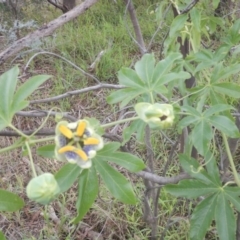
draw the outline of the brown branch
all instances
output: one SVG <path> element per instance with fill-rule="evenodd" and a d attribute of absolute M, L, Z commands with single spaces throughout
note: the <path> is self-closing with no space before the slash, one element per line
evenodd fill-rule
<path fill-rule="evenodd" d="M 162 185 L 171 184 L 175 184 L 179 182 L 181 180 L 186 179 L 190 179 L 191 177 L 186 173 L 182 173 L 176 176 L 170 177 L 162 177 L 152 173 L 144 171 L 139 171 L 141 172 L 136 173 L 136 175 L 141 177 L 145 179 L 147 179 L 155 183 L 161 184 Z"/>
<path fill-rule="evenodd" d="M 61 99 L 69 97 L 75 95 L 87 92 L 104 88 L 115 89 L 121 89 L 125 87 L 121 85 L 107 84 L 99 84 L 97 85 L 85 88 L 78 90 L 71 91 L 60 95 L 48 98 L 36 100 L 30 101 L 30 104 L 43 103 L 57 101 Z"/>
<path fill-rule="evenodd" d="M 39 29 L 16 41 L 10 46 L 2 52 L 0 54 L 0 64 L 4 63 L 7 59 L 21 51 L 23 48 L 28 47 L 32 43 L 37 40 L 44 37 L 51 35 L 55 30 L 64 24 L 77 17 L 81 14 L 83 13 L 90 7 L 97 2 L 99 1 L 97 0 L 86 0 L 81 4 L 70 11 L 64 14 L 45 25 L 44 25 L 40 28 Z"/>
<path fill-rule="evenodd" d="M 142 55 L 146 53 L 147 51 L 147 49 L 146 49 L 142 34 L 138 20 L 136 14 L 134 6 L 131 0 L 124 0 L 125 4 L 126 4 L 126 8 L 128 9 L 130 17 L 133 27 L 136 37 L 136 41 L 133 37 L 134 42 L 137 43 L 138 46 Z M 127 23 L 126 26 L 128 27 Z M 130 31 L 129 32 L 130 34 Z"/>
<path fill-rule="evenodd" d="M 180 14 L 184 14 L 190 11 L 199 1 L 200 0 L 193 0 L 185 9 L 180 12 Z"/>
<path fill-rule="evenodd" d="M 47 0 L 50 4 L 61 10 L 62 12 L 66 12 L 64 11 L 66 10 L 63 5 L 59 5 L 55 3 L 55 2 L 51 0 Z"/>

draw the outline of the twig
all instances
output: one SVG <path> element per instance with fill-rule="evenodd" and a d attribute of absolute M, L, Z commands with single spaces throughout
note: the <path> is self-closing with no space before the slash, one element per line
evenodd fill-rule
<path fill-rule="evenodd" d="M 67 119 L 71 121 L 75 121 L 78 120 L 74 117 L 70 115 L 68 115 L 68 113 L 57 112 L 49 111 L 39 110 L 36 110 L 32 111 L 20 111 L 15 114 L 19 116 L 30 117 L 43 117 L 49 115 L 55 116 L 57 115 L 61 115 L 62 117 Z"/>
<path fill-rule="evenodd" d="M 43 54 L 47 54 L 52 55 L 59 58 L 63 60 L 74 67 L 75 68 L 85 75 L 92 78 L 93 79 L 98 83 L 100 84 L 100 81 L 94 76 L 86 72 L 82 69 L 70 61 L 63 57 L 57 54 L 51 52 L 43 51 L 41 52 L 39 52 L 33 55 L 29 60 L 26 65 L 24 69 L 24 73 L 25 72 L 29 65 L 32 60 L 38 55 Z"/>
<path fill-rule="evenodd" d="M 164 21 L 162 20 L 159 24 L 157 29 L 154 33 L 148 45 L 147 50 L 148 51 L 150 50 L 152 43 L 154 39 L 158 32 L 162 29 L 162 24 L 163 26 Z M 168 12 L 171 6 L 171 4 L 169 4 L 163 15 L 162 19 L 164 19 L 165 19 Z"/>
<path fill-rule="evenodd" d="M 85 88 L 78 90 L 71 91 L 60 95 L 48 98 L 43 99 L 35 100 L 30 101 L 30 104 L 43 103 L 57 101 L 61 99 L 66 98 L 71 96 L 76 95 L 87 92 L 104 88 L 115 89 L 121 89 L 125 87 L 121 85 L 107 84 L 98 84 L 98 85 Z"/>
<path fill-rule="evenodd" d="M 185 9 L 180 12 L 180 14 L 184 14 L 190 11 L 199 1 L 200 0 L 193 0 Z"/>
<path fill-rule="evenodd" d="M 28 47 L 35 41 L 47 36 L 51 35 L 57 28 L 77 17 L 83 13 L 94 4 L 99 1 L 97 0 L 87 0 L 81 3 L 81 4 L 70 11 L 62 15 L 56 19 L 55 19 L 47 24 L 43 25 L 42 27 L 35 31 L 20 39 L 16 41 L 10 46 L 0 53 L 0 64 L 4 63 L 7 59 L 21 51 L 23 48 Z"/>
<path fill-rule="evenodd" d="M 129 35 L 132 39 L 137 45 L 139 48 L 142 55 L 146 53 L 147 51 L 147 49 L 146 49 L 142 34 L 140 27 L 133 4 L 131 0 L 124 0 L 125 4 L 126 4 L 126 8 L 124 16 L 125 24 L 127 30 Z M 130 16 L 132 22 L 136 37 L 136 39 L 133 37 L 131 33 L 128 25 L 126 22 L 126 15 L 128 9 Z"/>
<path fill-rule="evenodd" d="M 162 177 L 152 173 L 144 171 L 139 171 L 141 172 L 136 173 L 136 175 L 141 177 L 145 179 L 147 179 L 155 183 L 161 184 L 162 185 L 171 184 L 175 184 L 179 182 L 181 180 L 186 179 L 190 179 L 191 177 L 186 173 L 182 173 L 176 176 L 168 177 Z"/>
<path fill-rule="evenodd" d="M 63 5 L 61 5 L 55 4 L 57 3 L 51 0 L 47 0 L 48 2 L 57 8 L 61 10 L 63 11 L 61 12 L 65 12 L 65 9 Z"/>

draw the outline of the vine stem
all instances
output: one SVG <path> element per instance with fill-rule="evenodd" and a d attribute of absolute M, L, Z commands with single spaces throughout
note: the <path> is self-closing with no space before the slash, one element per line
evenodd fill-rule
<path fill-rule="evenodd" d="M 139 119 L 138 115 L 137 117 L 133 117 L 120 120 L 116 121 L 101 125 L 101 127 L 106 128 L 113 126 L 117 124 L 124 123 L 129 121 L 138 120 Z"/>
<path fill-rule="evenodd" d="M 31 151 L 28 141 L 26 141 L 25 144 L 27 148 L 30 160 L 30 164 L 32 169 L 33 175 L 34 177 L 38 177 L 37 176 L 34 164 Z"/>
<path fill-rule="evenodd" d="M 223 133 L 222 132 L 223 140 L 224 144 L 226 149 L 227 155 L 232 169 L 234 177 L 236 183 L 240 188 L 240 180 L 235 166 L 231 152 L 229 146 L 226 135 Z"/>

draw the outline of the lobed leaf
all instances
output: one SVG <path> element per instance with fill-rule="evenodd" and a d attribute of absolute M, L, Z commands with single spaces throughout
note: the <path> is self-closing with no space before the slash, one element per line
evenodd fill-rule
<path fill-rule="evenodd" d="M 211 194 L 218 191 L 218 188 L 211 185 L 206 184 L 198 180 L 188 179 L 187 180 L 183 180 L 181 181 L 177 184 L 170 184 L 165 186 L 164 189 L 169 193 L 177 197 L 195 198 L 205 195 Z"/>
<path fill-rule="evenodd" d="M 223 193 L 222 193 L 218 195 L 215 212 L 215 218 L 217 230 L 220 240 L 231 240 L 236 239 L 236 218 L 235 218 L 233 210 L 230 205 L 227 199 L 224 195 Z"/>
<path fill-rule="evenodd" d="M 12 118 L 11 113 L 11 107 L 13 100 L 14 94 L 16 87 L 18 79 L 19 70 L 20 69 L 16 66 L 4 73 L 0 76 L 0 93 L 1 97 L 0 106 L 0 120 L 1 118 L 8 123 L 11 123 Z"/>
<path fill-rule="evenodd" d="M 136 204 L 137 200 L 131 185 L 129 181 L 120 173 L 110 166 L 107 162 L 103 161 L 96 161 L 96 157 L 94 162 L 93 162 L 95 166 L 97 171 L 98 171 L 106 186 L 113 196 L 124 203 L 129 204 Z"/>
<path fill-rule="evenodd" d="M 192 214 L 190 222 L 190 239 L 195 240 L 203 240 L 209 227 L 214 217 L 216 203 L 217 201 L 217 195 L 215 194 L 206 198 L 199 203 L 195 208 Z"/>
<path fill-rule="evenodd" d="M 115 163 L 125 168 L 131 172 L 137 172 L 145 168 L 146 167 L 143 161 L 139 158 L 129 153 L 113 152 L 110 155 L 109 153 L 105 154 L 99 151 L 96 157 L 95 156 L 96 161 L 107 161 Z"/>
<path fill-rule="evenodd" d="M 76 218 L 73 221 L 75 224 L 82 220 L 82 219 L 91 207 L 97 197 L 98 193 L 98 177 L 96 173 L 96 171 L 94 167 L 92 167 L 88 169 L 84 169 L 81 174 L 79 179 L 78 192 L 78 198 L 76 204 L 78 214 Z"/>
<path fill-rule="evenodd" d="M 80 174 L 82 170 L 77 164 L 73 164 L 70 163 L 66 164 L 55 174 L 55 178 L 58 183 L 58 184 L 60 188 L 61 192 L 64 192 L 68 190 L 73 184 L 76 181 Z"/>
<path fill-rule="evenodd" d="M 8 191 L 1 189 L 0 190 L 0 211 L 4 211 L 11 212 L 16 211 L 20 209 L 24 206 L 24 202 L 22 198 L 21 198 L 17 195 Z"/>
<path fill-rule="evenodd" d="M 55 144 L 51 144 L 43 146 L 42 146 L 37 149 L 37 154 L 40 156 L 48 158 L 55 158 Z"/>

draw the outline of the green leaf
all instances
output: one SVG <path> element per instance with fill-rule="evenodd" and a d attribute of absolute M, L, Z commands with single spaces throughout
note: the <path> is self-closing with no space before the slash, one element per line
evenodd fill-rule
<path fill-rule="evenodd" d="M 153 78 L 153 83 L 155 83 L 155 85 L 158 85 L 158 83 L 165 74 L 169 72 L 172 67 L 174 62 L 179 59 L 182 59 L 182 55 L 179 53 L 172 53 L 172 52 L 168 54 L 166 58 L 158 62 L 154 70 L 152 80 Z"/>
<path fill-rule="evenodd" d="M 217 113 L 228 110 L 233 109 L 235 109 L 231 106 L 226 104 L 217 104 L 212 106 L 204 112 L 203 116 L 206 118 L 207 118 Z"/>
<path fill-rule="evenodd" d="M 8 191 L 1 189 L 0 190 L 0 211 L 4 211 L 11 212 L 16 211 L 20 209 L 24 206 L 24 202 L 22 198 L 21 198 L 17 195 Z"/>
<path fill-rule="evenodd" d="M 182 106 L 182 110 L 193 115 L 194 116 L 201 117 L 201 113 L 199 112 L 194 108 L 190 106 L 185 105 L 187 106 Z"/>
<path fill-rule="evenodd" d="M 181 130 L 186 127 L 190 125 L 191 124 L 192 124 L 197 121 L 198 121 L 198 118 L 194 116 L 188 116 L 186 117 L 185 117 L 178 122 L 178 126 Z"/>
<path fill-rule="evenodd" d="M 166 74 L 160 79 L 159 80 L 154 86 L 154 88 L 159 88 L 161 84 L 162 85 L 163 85 L 175 80 L 184 80 L 189 78 L 192 76 L 187 72 L 181 71 L 177 73 L 174 73 L 174 72 Z"/>
<path fill-rule="evenodd" d="M 201 30 L 201 14 L 199 10 L 197 8 L 193 8 L 190 12 L 191 20 L 193 24 L 193 28 L 197 30 L 199 33 Z"/>
<path fill-rule="evenodd" d="M 144 84 L 143 80 L 145 79 L 140 79 L 140 78 L 135 71 L 129 68 L 122 68 L 118 73 L 118 75 L 119 83 L 125 86 L 133 88 L 144 88 Z"/>
<path fill-rule="evenodd" d="M 118 142 L 109 142 L 111 143 L 106 143 L 103 148 L 104 149 L 102 149 L 97 152 L 97 156 L 100 155 L 107 155 L 112 153 L 119 149 L 120 145 L 120 143 Z"/>
<path fill-rule="evenodd" d="M 133 133 L 136 132 L 137 134 L 136 139 L 137 137 L 137 140 L 142 142 L 144 137 L 144 131 L 146 124 L 145 122 L 140 119 L 139 120 L 135 120 L 131 122 L 129 127 L 125 128 L 123 132 L 123 140 L 122 145 L 123 145 L 131 139 L 132 136 L 133 138 Z"/>
<path fill-rule="evenodd" d="M 95 156 L 96 161 L 107 161 L 115 163 L 125 168 L 131 172 L 137 172 L 145 168 L 146 167 L 143 161 L 139 158 L 131 154 L 127 153 L 115 152 L 104 154 L 103 153 L 99 151 L 96 157 Z"/>
<path fill-rule="evenodd" d="M 149 84 L 146 87 L 152 82 L 152 77 L 155 65 L 155 59 L 153 54 L 144 54 L 140 61 L 137 61 L 135 65 L 135 69 L 138 75 L 142 80 L 143 81 Z"/>
<path fill-rule="evenodd" d="M 220 83 L 212 85 L 214 90 L 218 92 L 219 93 L 224 94 L 233 98 L 240 98 L 240 88 L 239 84 L 232 83 L 228 83 L 224 82 L 225 83 Z"/>
<path fill-rule="evenodd" d="M 67 164 L 66 164 L 55 174 L 55 178 L 58 183 L 58 184 L 60 188 L 61 192 L 64 192 L 68 190 L 73 184 L 76 180 L 80 174 L 82 170 L 78 165 L 69 163 Z"/>
<path fill-rule="evenodd" d="M 106 186 L 114 197 L 126 204 L 136 204 L 137 200 L 131 185 L 129 181 L 120 173 L 110 166 L 107 162 L 103 161 L 95 161 L 93 162 L 95 166 L 97 171 L 98 171 Z"/>
<path fill-rule="evenodd" d="M 239 213 L 240 211 L 240 200 L 239 196 L 235 196 L 237 195 L 231 191 L 236 189 L 234 189 L 230 190 L 225 188 L 223 188 L 225 197 L 232 203 Z M 239 186 L 238 188 L 238 193 L 239 191 Z M 231 188 L 230 186 L 229 188 Z"/>
<path fill-rule="evenodd" d="M 49 144 L 51 145 L 46 145 L 38 148 L 37 150 L 37 154 L 40 156 L 48 158 L 55 158 L 55 144 Z"/>
<path fill-rule="evenodd" d="M 240 70 L 240 64 L 232 64 L 232 65 L 227 67 L 222 65 L 220 62 L 214 69 L 213 72 L 211 76 L 211 83 L 214 84 L 215 84 L 220 81 L 219 80 L 228 78 L 229 77 L 234 74 L 237 74 Z"/>
<path fill-rule="evenodd" d="M 96 173 L 96 171 L 94 167 L 92 167 L 88 169 L 84 169 L 81 174 L 79 180 L 78 193 L 78 197 L 76 205 L 78 213 L 77 217 L 73 220 L 75 224 L 82 220 L 82 219 L 91 207 L 97 197 L 98 193 L 98 177 Z"/>
<path fill-rule="evenodd" d="M 192 130 L 191 137 L 194 145 L 200 154 L 204 155 L 208 150 L 209 148 L 209 143 L 213 136 L 212 128 L 211 127 L 208 123 L 203 120 L 197 124 L 195 126 Z"/>
<path fill-rule="evenodd" d="M 15 112 L 20 110 L 21 109 L 16 109 L 15 111 L 16 106 L 28 97 L 42 84 L 52 76 L 49 75 L 36 75 L 38 76 L 34 76 L 29 79 L 23 84 L 19 87 L 15 94 L 14 98 L 13 99 L 12 110 L 15 114 Z"/>
<path fill-rule="evenodd" d="M 237 127 L 233 121 L 232 121 L 228 118 L 224 116 L 212 116 L 208 119 L 212 125 L 213 126 L 227 135 L 232 138 L 237 137 L 235 138 L 239 137 L 239 131 Z"/>
<path fill-rule="evenodd" d="M 14 94 L 16 87 L 18 79 L 19 69 L 16 65 L 15 67 L 14 67 L 6 72 L 0 76 L 0 93 L 1 97 L 0 106 L 0 117 L 8 123 L 12 122 L 11 121 L 11 117 L 13 117 L 10 115 L 12 102 L 13 100 Z"/>
<path fill-rule="evenodd" d="M 213 154 L 209 151 L 207 153 L 206 152 L 204 156 L 205 158 L 205 163 L 206 169 L 211 178 L 216 185 L 220 186 L 222 185 L 220 176 L 219 171 L 217 164 L 217 163 L 216 159 L 215 159 Z"/>
<path fill-rule="evenodd" d="M 107 102 L 110 104 L 113 104 L 121 102 L 121 107 L 123 107 L 127 105 L 131 100 L 135 99 L 140 95 L 146 92 L 146 89 L 141 89 L 125 88 L 127 89 L 123 89 L 112 92 L 107 98 Z"/>
<path fill-rule="evenodd" d="M 206 184 L 213 185 L 211 186 L 216 187 L 215 180 L 214 182 L 212 178 L 204 169 L 198 162 L 198 161 L 193 158 L 191 158 L 188 156 L 184 154 L 181 154 L 179 157 L 182 168 L 192 177 L 201 181 L 205 183 Z"/>
<path fill-rule="evenodd" d="M 7 122 L 1 119 L 1 115 L 0 118 L 0 132 L 2 130 L 8 126 Z"/>
<path fill-rule="evenodd" d="M 229 203 L 227 199 L 225 197 L 223 193 L 221 194 L 218 195 L 218 196 L 215 213 L 215 218 L 217 230 L 220 240 L 231 240 L 236 239 L 236 219 L 234 215 L 233 209 L 231 208 Z"/>
<path fill-rule="evenodd" d="M 169 38 L 171 38 L 175 36 L 175 35 L 178 31 L 182 30 L 182 29 L 185 25 L 186 22 L 188 18 L 188 14 L 181 14 L 174 18 L 174 19 L 171 25 L 169 34 Z"/>
<path fill-rule="evenodd" d="M 221 104 L 225 104 L 226 102 L 226 101 L 223 95 L 218 93 L 212 88 L 211 87 L 211 91 L 210 89 L 209 95 L 212 105 Z"/>
<path fill-rule="evenodd" d="M 205 195 L 211 194 L 219 190 L 215 187 L 204 183 L 199 181 L 200 180 L 186 179 L 188 180 L 183 180 L 181 181 L 177 184 L 170 184 L 165 186 L 164 189 L 170 194 L 178 197 L 195 198 Z"/>
<path fill-rule="evenodd" d="M 190 222 L 190 239 L 195 240 L 202 240 L 206 234 L 207 231 L 214 217 L 216 203 L 217 201 L 217 195 L 215 194 L 208 197 L 199 203 L 195 208 L 192 214 Z"/>
<path fill-rule="evenodd" d="M 6 239 L 3 233 L 2 232 L 1 230 L 0 233 L 0 240 L 6 240 Z"/>

